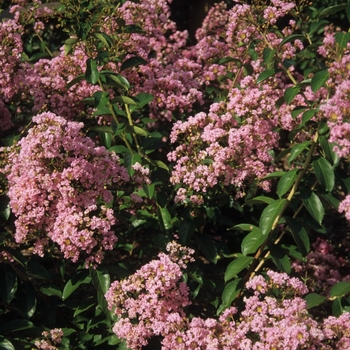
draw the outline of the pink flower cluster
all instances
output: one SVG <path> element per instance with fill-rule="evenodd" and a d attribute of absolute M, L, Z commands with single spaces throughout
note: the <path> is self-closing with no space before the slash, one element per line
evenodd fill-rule
<path fill-rule="evenodd" d="M 58 350 L 58 346 L 57 348 L 56 345 L 60 344 L 62 340 L 62 338 L 64 334 L 62 330 L 63 329 L 56 328 L 51 330 L 49 332 L 46 331 L 42 332 L 43 337 L 44 335 L 45 340 L 35 341 L 35 345 L 38 349 L 45 350 Z"/>
<path fill-rule="evenodd" d="M 308 313 L 305 300 L 301 297 L 308 292 L 307 288 L 298 278 L 290 278 L 287 274 L 268 271 L 266 278 L 257 275 L 247 283 L 247 288 L 253 290 L 254 295 L 244 298 L 244 309 L 238 316 L 238 310 L 232 307 L 224 311 L 218 319 L 187 318 L 182 307 L 189 305 L 187 285 L 179 281 L 181 277 L 181 268 L 168 256 L 160 253 L 158 262 L 155 260 L 144 266 L 133 275 L 121 282 L 115 281 L 105 296 L 110 309 L 115 308 L 115 312 L 120 318 L 113 328 L 118 337 L 125 339 L 128 347 L 133 350 L 140 350 L 152 336 L 162 336 L 162 349 L 172 349 L 183 350 L 192 349 L 211 350 L 282 349 L 291 350 L 312 349 L 317 350 L 348 349 L 350 338 L 350 313 L 345 313 L 338 318 L 332 316 L 319 323 Z M 170 251 L 178 250 L 178 246 L 173 246 Z"/>
<path fill-rule="evenodd" d="M 44 113 L 33 117 L 34 126 L 29 130 L 28 135 L 11 148 L 2 150 L 7 153 L 8 164 L 4 170 L 7 175 L 9 186 L 8 194 L 12 210 L 17 218 L 15 222 L 16 228 L 15 239 L 19 243 L 32 239 L 36 239 L 35 252 L 41 256 L 44 254 L 44 247 L 49 244 L 49 239 L 58 244 L 65 258 L 77 261 L 83 252 L 87 254 L 86 264 L 100 263 L 103 257 L 103 249 L 112 250 L 117 238 L 111 227 L 116 223 L 112 207 L 113 197 L 111 190 L 128 181 L 129 177 L 125 168 L 119 165 L 119 158 L 113 153 L 109 152 L 103 147 L 95 147 L 93 141 L 81 133 L 82 123 L 70 122 L 52 113 Z"/>
<path fill-rule="evenodd" d="M 141 349 L 142 346 L 147 345 L 149 339 L 153 336 L 166 334 L 173 330 L 173 326 L 182 320 L 185 315 L 183 308 L 189 305 L 188 294 L 188 288 L 186 284 L 180 281 L 182 277 L 180 265 L 173 261 L 175 257 L 175 261 L 183 260 L 181 266 L 185 266 L 185 261 L 193 252 L 185 248 L 178 249 L 174 242 L 169 248 L 171 251 L 171 255 L 159 254 L 159 260 L 154 260 L 144 266 L 134 274 L 125 280 L 121 281 L 114 281 L 105 296 L 109 307 L 119 318 L 118 322 L 113 326 L 113 331 L 117 336 L 126 340 L 128 348 L 135 349 Z M 177 249 L 181 255 L 175 254 Z"/>

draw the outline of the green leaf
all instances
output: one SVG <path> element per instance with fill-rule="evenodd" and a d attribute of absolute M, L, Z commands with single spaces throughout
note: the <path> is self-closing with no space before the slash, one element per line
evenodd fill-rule
<path fill-rule="evenodd" d="M 285 249 L 284 250 L 281 246 L 277 246 L 274 244 L 270 244 L 269 247 L 270 252 L 272 260 L 277 267 L 282 271 L 287 273 L 290 274 L 291 270 L 291 263 L 289 258 Z"/>
<path fill-rule="evenodd" d="M 274 201 L 270 204 L 264 209 L 260 218 L 259 224 L 259 228 L 260 228 L 263 235 L 266 236 L 269 234 L 276 219 L 281 213 L 282 211 L 285 207 L 288 202 L 286 199 L 280 199 Z"/>
<path fill-rule="evenodd" d="M 325 212 L 322 203 L 319 198 L 315 193 L 310 190 L 306 188 L 304 188 L 304 189 L 300 191 L 301 196 L 305 207 L 313 218 L 316 220 L 319 225 L 321 225 L 323 220 L 324 214 Z"/>
<path fill-rule="evenodd" d="M 303 256 L 307 255 L 310 249 L 310 243 L 308 234 L 306 230 L 298 221 L 293 218 L 286 216 L 284 216 L 284 220 L 285 219 L 289 229 L 299 250 Z"/>
<path fill-rule="evenodd" d="M 340 200 L 336 198 L 330 193 L 323 193 L 322 192 L 321 197 L 329 203 L 334 209 L 338 210 L 340 202 Z"/>
<path fill-rule="evenodd" d="M 140 136 L 147 137 L 149 135 L 147 131 L 137 126 L 133 126 L 129 125 L 126 128 L 126 132 L 131 133 L 132 133 L 136 134 Z"/>
<path fill-rule="evenodd" d="M 122 64 L 120 71 L 126 70 L 126 69 L 137 66 L 147 64 L 147 61 L 140 57 L 134 56 L 124 61 Z"/>
<path fill-rule="evenodd" d="M 301 34 L 293 34 L 291 35 L 290 35 L 284 38 L 280 44 L 278 45 L 282 46 L 287 43 L 292 42 L 293 42 L 298 39 L 299 40 L 304 40 L 305 38 L 305 36 Z"/>
<path fill-rule="evenodd" d="M 182 220 L 179 225 L 178 231 L 179 237 L 181 244 L 185 245 L 185 246 L 189 244 L 192 237 L 197 227 L 198 222 L 199 221 L 195 218 L 192 219 Z"/>
<path fill-rule="evenodd" d="M 341 299 L 339 298 L 337 298 L 333 301 L 332 306 L 332 315 L 336 317 L 339 317 L 343 312 L 343 308 L 341 303 Z"/>
<path fill-rule="evenodd" d="M 129 90 L 130 88 L 130 84 L 128 80 L 124 77 L 123 76 L 112 71 L 102 71 L 100 72 L 101 76 L 111 80 L 108 81 L 106 82 L 112 85 L 116 85 L 115 84 L 125 90 Z"/>
<path fill-rule="evenodd" d="M 237 275 L 237 274 L 250 265 L 250 263 L 255 259 L 252 257 L 248 257 L 244 256 L 236 259 L 230 263 L 227 267 L 224 278 L 226 282 L 230 280 Z"/>
<path fill-rule="evenodd" d="M 14 319 L 0 325 L 0 333 L 11 332 L 16 332 L 22 330 L 34 328 L 34 327 L 33 323 L 27 320 L 19 319 Z"/>
<path fill-rule="evenodd" d="M 225 57 L 221 59 L 220 59 L 218 63 L 220 65 L 227 64 L 225 63 L 233 62 L 237 63 L 237 66 L 240 67 L 241 67 L 242 63 L 239 59 L 231 57 Z"/>
<path fill-rule="evenodd" d="M 11 301 L 14 297 L 17 290 L 18 285 L 17 278 L 15 274 L 12 269 L 7 264 L 4 264 L 0 265 L 0 278 L 1 282 L 0 287 L 0 296 L 6 303 L 10 303 Z"/>
<path fill-rule="evenodd" d="M 302 123 L 303 125 L 307 123 L 308 121 L 312 119 L 312 117 L 316 114 L 317 110 L 313 109 L 311 110 L 309 110 L 303 113 L 302 118 Z"/>
<path fill-rule="evenodd" d="M 254 226 L 253 230 L 247 235 L 246 235 L 242 241 L 241 246 L 241 250 L 243 255 L 246 255 L 255 253 L 260 246 L 265 242 L 266 238 L 266 236 L 262 235 L 261 230 L 257 227 Z"/>
<path fill-rule="evenodd" d="M 69 90 L 69 88 L 81 81 L 85 80 L 85 75 L 83 74 L 78 75 L 76 78 L 75 78 L 70 81 L 66 86 L 66 89 Z"/>
<path fill-rule="evenodd" d="M 229 230 L 240 229 L 243 231 L 249 231 L 249 232 L 253 230 L 254 228 L 258 228 L 257 227 L 251 224 L 239 224 L 237 225 L 236 225 L 229 229 Z"/>
<path fill-rule="evenodd" d="M 265 65 L 266 63 L 267 69 L 272 69 L 274 65 L 274 59 L 276 51 L 275 49 L 265 48 L 263 52 L 263 58 Z"/>
<path fill-rule="evenodd" d="M 36 291 L 31 283 L 26 283 L 24 284 L 25 290 L 20 290 L 20 293 L 17 295 L 19 299 L 19 310 L 23 317 L 28 318 L 32 317 L 34 315 L 37 306 Z"/>
<path fill-rule="evenodd" d="M 97 125 L 98 126 L 94 126 L 88 129 L 88 132 L 94 132 L 109 133 L 113 135 L 114 133 L 113 129 L 110 127 L 109 126 Z"/>
<path fill-rule="evenodd" d="M 291 111 L 291 115 L 294 120 L 298 115 L 299 115 L 304 112 L 307 108 L 306 106 L 297 106 Z"/>
<path fill-rule="evenodd" d="M 87 82 L 94 85 L 95 84 L 96 84 L 99 78 L 99 74 L 100 74 L 97 67 L 97 61 L 89 58 L 88 60 L 87 58 L 86 67 L 85 78 Z"/>
<path fill-rule="evenodd" d="M 249 200 L 248 200 L 243 204 L 245 205 L 249 205 L 259 203 L 271 204 L 274 200 L 273 198 L 265 196 L 258 196 L 253 198 Z"/>
<path fill-rule="evenodd" d="M 99 40 L 106 46 L 109 48 L 112 46 L 113 42 L 111 38 L 106 34 L 101 32 L 102 33 L 97 32 L 93 32 L 94 36 Z"/>
<path fill-rule="evenodd" d="M 140 93 L 135 96 L 135 100 L 137 100 L 138 104 L 141 108 L 148 104 L 149 103 L 154 100 L 154 96 L 152 94 L 144 92 L 143 92 L 141 93 Z"/>
<path fill-rule="evenodd" d="M 280 198 L 290 190 L 290 189 L 293 185 L 297 176 L 298 169 L 292 169 L 284 174 L 279 181 L 277 187 L 277 193 Z"/>
<path fill-rule="evenodd" d="M 230 282 L 225 286 L 222 296 L 222 303 L 217 311 L 217 314 L 219 314 L 225 309 L 231 306 L 231 305 L 233 301 L 237 296 L 242 288 L 242 279 L 238 278 Z"/>
<path fill-rule="evenodd" d="M 285 90 L 284 95 L 285 102 L 288 104 L 290 104 L 298 93 L 300 92 L 300 88 L 299 87 L 291 86 L 293 87 L 289 87 Z"/>
<path fill-rule="evenodd" d="M 263 178 L 260 180 L 264 181 L 265 180 L 278 178 L 282 177 L 285 173 L 284 171 L 276 171 L 278 172 L 273 172 L 267 175 Z M 270 197 L 265 197 L 268 198 Z"/>
<path fill-rule="evenodd" d="M 319 19 L 321 19 L 331 15 L 336 14 L 336 13 L 344 10 L 347 9 L 347 5 L 345 4 L 339 4 L 341 5 L 337 5 L 331 6 L 323 10 L 318 16 Z"/>
<path fill-rule="evenodd" d="M 114 98 L 113 97 L 112 103 L 118 103 L 132 105 L 138 106 L 137 102 L 132 99 L 132 98 L 125 96 L 118 96 Z"/>
<path fill-rule="evenodd" d="M 44 266 L 38 263 L 31 261 L 30 260 L 27 264 L 27 269 L 26 273 L 29 275 L 40 279 L 49 280 L 51 279 L 50 273 L 48 271 Z"/>
<path fill-rule="evenodd" d="M 128 150 L 126 146 L 122 145 L 115 145 L 117 146 L 113 146 L 109 148 L 109 151 L 112 151 L 116 153 L 116 154 L 120 154 L 123 153 L 128 152 Z"/>
<path fill-rule="evenodd" d="M 161 207 L 158 203 L 158 215 L 159 223 L 161 227 L 163 232 L 168 233 L 172 230 L 173 227 L 172 222 L 172 218 L 167 208 L 165 207 Z"/>
<path fill-rule="evenodd" d="M 110 286 L 110 276 L 107 272 L 99 270 L 99 269 L 90 268 L 89 270 L 90 272 L 90 276 L 93 284 L 97 291 L 104 295 L 107 291 Z"/>
<path fill-rule="evenodd" d="M 327 81 L 329 77 L 329 75 L 328 70 L 323 70 L 315 73 L 311 80 L 311 88 L 314 93 L 315 93 L 323 86 L 324 86 Z"/>
<path fill-rule="evenodd" d="M 290 154 L 288 157 L 288 163 L 290 163 L 294 161 L 311 143 L 310 141 L 305 141 L 292 147 L 291 152 L 290 150 Z"/>
<path fill-rule="evenodd" d="M 342 297 L 350 293 L 350 282 L 339 282 L 332 287 L 330 291 L 330 296 L 331 300 L 337 298 Z"/>
<path fill-rule="evenodd" d="M 304 297 L 304 301 L 305 300 L 307 305 L 307 309 L 310 309 L 314 307 L 318 306 L 324 302 L 327 298 L 319 294 L 315 293 L 310 293 Z"/>
<path fill-rule="evenodd" d="M 199 248 L 206 258 L 211 262 L 215 264 L 217 263 L 217 260 L 218 254 L 216 246 L 211 237 L 211 236 L 204 234 L 196 234 L 195 236 L 195 240 L 198 245 Z"/>
<path fill-rule="evenodd" d="M 264 71 L 258 76 L 258 77 L 256 81 L 257 85 L 258 84 L 262 82 L 275 75 L 276 74 L 276 70 L 274 69 L 269 69 Z"/>
<path fill-rule="evenodd" d="M 47 284 L 40 287 L 40 292 L 48 296 L 58 296 L 56 297 L 62 298 L 62 292 L 57 286 L 53 285 L 52 285 Z"/>
<path fill-rule="evenodd" d="M 313 161 L 314 170 L 317 178 L 322 186 L 326 189 L 325 190 L 329 192 L 333 190 L 335 182 L 334 170 L 333 169 L 329 162 L 324 158 L 323 157 L 319 157 L 319 158 Z"/>
<path fill-rule="evenodd" d="M 322 135 L 319 137 L 319 141 L 325 154 L 327 160 L 336 166 L 339 162 L 340 159 L 339 158 L 337 154 L 333 150 L 335 145 L 334 143 L 330 143 L 327 138 L 326 136 Z"/>
<path fill-rule="evenodd" d="M 87 270 L 79 270 L 66 284 L 63 290 L 62 296 L 62 300 L 66 300 L 81 284 L 86 284 L 91 282 L 91 277 L 88 275 L 89 271 Z"/>
<path fill-rule="evenodd" d="M 335 33 L 335 36 L 336 43 L 341 47 L 339 48 L 345 49 L 350 40 L 350 34 L 349 32 L 345 33 L 341 32 Z"/>
<path fill-rule="evenodd" d="M 13 344 L 7 339 L 1 336 L 0 337 L 0 350 L 16 350 Z"/>
<path fill-rule="evenodd" d="M 81 313 L 87 310 L 96 305 L 96 303 L 93 297 L 89 297 L 87 300 L 83 300 L 80 302 L 79 303 L 74 313 L 73 317 L 75 317 Z"/>

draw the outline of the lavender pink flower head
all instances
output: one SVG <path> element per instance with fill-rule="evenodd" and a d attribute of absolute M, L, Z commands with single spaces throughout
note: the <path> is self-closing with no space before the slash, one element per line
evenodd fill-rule
<path fill-rule="evenodd" d="M 96 147 L 91 139 L 83 135 L 81 131 L 83 123 L 70 122 L 52 113 L 44 113 L 33 117 L 34 126 L 29 130 L 28 135 L 19 141 L 17 145 L 3 150 L 7 153 L 8 163 L 4 170 L 7 176 L 9 187 L 8 194 L 12 211 L 17 217 L 15 222 L 16 228 L 15 239 L 19 243 L 34 239 L 36 241 L 35 252 L 43 257 L 45 246 L 49 243 L 49 239 L 58 244 L 65 258 L 77 261 L 84 252 L 87 256 L 86 264 L 99 264 L 103 257 L 102 250 L 112 250 L 117 238 L 112 228 L 116 222 L 112 208 L 113 200 L 111 189 L 119 186 L 129 180 L 127 170 L 119 164 L 119 158 L 113 153 L 109 152 L 103 147 Z"/>

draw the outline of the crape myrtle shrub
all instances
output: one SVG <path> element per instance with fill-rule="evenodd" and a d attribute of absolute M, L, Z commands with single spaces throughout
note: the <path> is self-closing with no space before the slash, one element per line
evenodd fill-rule
<path fill-rule="evenodd" d="M 350 14 L 350 4 L 317 7 L 306 2 L 283 1 L 219 3 L 210 8 L 191 45 L 186 31 L 177 29 L 167 0 L 115 1 L 62 1 L 58 3 L 15 1 L 10 8 L 11 16 L 0 23 L 0 131 L 1 135 L 0 260 L 0 348 L 13 349 L 345 349 L 350 348 L 350 318 L 349 235 L 350 205 L 349 152 L 350 148 L 349 95 L 350 37 L 346 27 Z M 61 46 L 55 47 L 57 37 L 65 38 Z M 342 24 L 330 21 L 341 17 Z"/>

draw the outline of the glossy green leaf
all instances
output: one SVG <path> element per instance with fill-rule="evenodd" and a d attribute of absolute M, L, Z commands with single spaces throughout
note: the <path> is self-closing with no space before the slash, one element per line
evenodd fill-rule
<path fill-rule="evenodd" d="M 273 198 L 265 196 L 258 196 L 253 198 L 249 200 L 247 200 L 244 204 L 244 205 L 248 205 L 260 203 L 271 204 L 274 200 Z"/>
<path fill-rule="evenodd" d="M 127 125 L 126 132 L 127 132 L 136 134 L 140 136 L 147 137 L 149 135 L 147 131 L 137 126 L 133 126 L 129 125 L 128 127 Z"/>
<path fill-rule="evenodd" d="M 291 233 L 298 248 L 303 256 L 307 255 L 310 249 L 310 243 L 308 234 L 306 230 L 301 223 L 293 218 L 286 216 L 284 216 L 284 220 L 285 219 L 288 226 L 288 228 Z"/>
<path fill-rule="evenodd" d="M 125 90 L 129 90 L 130 88 L 130 84 L 128 80 L 124 77 L 121 75 L 111 71 L 101 71 L 101 76 L 103 76 L 111 80 L 107 80 L 110 84 L 115 85 L 115 84 Z"/>
<path fill-rule="evenodd" d="M 229 307 L 230 307 L 233 301 L 237 296 L 242 288 L 242 278 L 238 278 L 230 282 L 225 286 L 222 296 L 222 303 L 217 311 L 217 314 L 219 314 L 224 310 Z"/>
<path fill-rule="evenodd" d="M 309 141 L 304 141 L 304 142 L 297 144 L 294 146 L 292 148 L 288 157 L 288 163 L 290 163 L 292 162 L 312 143 Z"/>
<path fill-rule="evenodd" d="M 85 80 L 85 75 L 83 74 L 81 74 L 79 75 L 70 81 L 66 86 L 66 88 L 67 90 L 74 85 L 80 82 L 81 81 Z"/>
<path fill-rule="evenodd" d="M 125 104 L 138 106 L 137 102 L 132 99 L 132 98 L 125 96 L 118 96 L 112 99 L 112 103 L 120 103 Z"/>
<path fill-rule="evenodd" d="M 105 33 L 101 32 L 93 32 L 94 36 L 99 40 L 106 46 L 109 48 L 112 46 L 113 42 L 111 38 Z"/>
<path fill-rule="evenodd" d="M 341 299 L 339 298 L 337 298 L 333 301 L 332 306 L 332 315 L 336 317 L 339 317 L 343 312 L 343 308 L 341 303 Z"/>
<path fill-rule="evenodd" d="M 307 111 L 303 113 L 302 118 L 302 124 L 306 124 L 307 122 L 313 118 L 317 111 L 318 110 L 313 109 L 311 110 L 307 110 Z"/>
<path fill-rule="evenodd" d="M 110 286 L 110 276 L 107 272 L 99 270 L 99 269 L 90 268 L 89 270 L 90 272 L 90 276 L 93 284 L 97 291 L 104 295 L 107 291 Z"/>
<path fill-rule="evenodd" d="M 332 287 L 330 291 L 330 297 L 333 298 L 342 297 L 350 293 L 350 282 L 339 282 Z"/>
<path fill-rule="evenodd" d="M 329 75 L 328 70 L 323 70 L 315 73 L 311 80 L 311 88 L 314 93 L 316 93 L 320 88 L 324 86 L 327 81 L 329 77 Z"/>
<path fill-rule="evenodd" d="M 292 42 L 294 42 L 296 40 L 305 40 L 305 36 L 301 34 L 294 34 L 290 35 L 284 38 L 279 45 L 282 46 L 287 43 Z"/>
<path fill-rule="evenodd" d="M 264 62 L 266 65 L 267 69 L 273 69 L 274 65 L 274 59 L 276 51 L 275 49 L 265 48 L 263 52 L 263 58 Z"/>
<path fill-rule="evenodd" d="M 343 33 L 345 32 L 339 32 L 334 34 L 336 42 L 340 47 L 340 48 L 345 49 L 350 40 L 350 34 L 349 32 Z"/>
<path fill-rule="evenodd" d="M 0 325 L 0 333 L 11 332 L 16 332 L 22 330 L 33 328 L 35 328 L 34 327 L 33 323 L 27 320 L 21 319 L 14 319 Z"/>
<path fill-rule="evenodd" d="M 317 222 L 320 226 L 322 223 L 325 212 L 322 203 L 319 198 L 315 193 L 310 190 L 306 188 L 305 188 L 300 191 L 300 192 L 305 208 L 307 209 L 310 214 Z"/>
<path fill-rule="evenodd" d="M 85 78 L 88 83 L 93 84 L 93 85 L 97 83 L 99 78 L 99 71 L 97 65 L 97 61 L 89 58 L 88 60 L 87 58 L 86 67 Z"/>
<path fill-rule="evenodd" d="M 339 4 L 341 5 L 336 5 L 328 7 L 321 12 L 318 16 L 319 19 L 321 19 L 337 13 L 338 12 L 345 10 L 347 7 L 347 5 L 345 4 Z"/>
<path fill-rule="evenodd" d="M 89 297 L 87 300 L 83 300 L 78 304 L 76 309 L 75 310 L 73 317 L 75 317 L 85 311 L 88 310 L 93 307 L 96 307 L 96 302 L 94 298 L 93 297 Z"/>
<path fill-rule="evenodd" d="M 261 231 L 258 227 L 254 227 L 250 233 L 243 238 L 241 245 L 241 250 L 243 255 L 254 254 L 261 245 L 265 242 L 266 238 L 266 236 L 262 235 Z"/>
<path fill-rule="evenodd" d="M 265 236 L 269 234 L 276 219 L 281 213 L 287 203 L 287 199 L 280 199 L 274 201 L 270 204 L 264 209 L 260 218 L 259 225 L 259 227 L 263 235 Z"/>
<path fill-rule="evenodd" d="M 279 270 L 280 270 L 289 274 L 290 274 L 291 270 L 291 263 L 286 250 L 281 247 L 282 246 L 277 246 L 273 244 L 272 243 L 269 247 L 270 253 L 272 260 Z"/>
<path fill-rule="evenodd" d="M 18 283 L 17 278 L 13 270 L 8 265 L 4 264 L 0 265 L 0 281 L 1 279 L 0 288 L 0 296 L 6 303 L 10 303 L 11 301 L 14 297 L 18 287 Z"/>
<path fill-rule="evenodd" d="M 310 293 L 305 296 L 304 299 L 305 300 L 307 305 L 307 309 L 310 309 L 317 306 L 321 305 L 327 298 L 319 294 L 315 293 Z"/>
<path fill-rule="evenodd" d="M 291 115 L 294 120 L 298 115 L 299 115 L 304 112 L 307 108 L 306 106 L 297 106 L 291 111 Z"/>
<path fill-rule="evenodd" d="M 19 302 L 19 310 L 23 317 L 28 318 L 32 317 L 34 315 L 37 306 L 36 291 L 31 283 L 25 283 L 23 287 L 25 287 L 25 290 L 20 290 L 20 293 L 18 294 Z"/>
<path fill-rule="evenodd" d="M 227 267 L 224 278 L 226 282 L 230 280 L 234 277 L 240 272 L 244 269 L 249 266 L 254 259 L 253 257 L 249 257 L 243 256 L 245 257 L 240 257 L 231 262 Z"/>
<path fill-rule="evenodd" d="M 94 132 L 109 133 L 113 135 L 114 133 L 113 129 L 110 127 L 109 126 L 97 125 L 98 126 L 94 126 L 88 129 L 88 132 Z"/>
<path fill-rule="evenodd" d="M 290 189 L 293 185 L 297 177 L 297 175 L 298 169 L 292 169 L 284 174 L 279 181 L 277 187 L 277 193 L 280 198 L 290 190 Z"/>
<path fill-rule="evenodd" d="M 274 69 L 269 69 L 264 71 L 258 76 L 258 77 L 256 81 L 257 85 L 258 84 L 262 82 L 275 75 L 276 74 L 276 70 Z"/>
<path fill-rule="evenodd" d="M 322 135 L 319 137 L 319 141 L 325 154 L 327 160 L 333 164 L 333 165 L 337 165 L 339 162 L 339 156 L 333 151 L 335 144 L 329 142 L 326 136 Z"/>
<path fill-rule="evenodd" d="M 89 283 L 91 282 L 91 278 L 89 275 L 89 271 L 87 270 L 81 270 L 77 272 L 76 272 L 74 276 L 67 282 L 63 290 L 62 296 L 62 300 L 66 300 L 80 285 Z"/>
<path fill-rule="evenodd" d="M 211 236 L 204 234 L 197 234 L 194 236 L 197 244 L 199 248 L 206 258 L 210 261 L 215 264 L 217 263 L 218 254 L 216 246 Z"/>
<path fill-rule="evenodd" d="M 172 218 L 167 208 L 165 207 L 161 207 L 159 204 L 158 206 L 158 215 L 159 223 L 161 227 L 163 232 L 167 233 L 171 231 L 173 227 L 172 222 Z"/>
<path fill-rule="evenodd" d="M 139 106 L 142 107 L 143 107 L 154 100 L 154 96 L 152 94 L 144 92 L 140 93 L 135 96 L 136 101 L 137 101 Z"/>
<path fill-rule="evenodd" d="M 7 339 L 2 336 L 0 336 L 0 350 L 16 350 L 13 344 Z"/>
<path fill-rule="evenodd" d="M 285 173 L 284 171 L 276 171 L 278 172 L 273 172 L 267 175 L 263 178 L 262 177 L 262 181 L 270 179 L 273 179 L 282 177 Z M 265 197 L 268 198 L 270 197 Z M 257 198 L 256 196 L 255 198 Z"/>
<path fill-rule="evenodd" d="M 284 92 L 284 99 L 287 104 L 290 104 L 298 93 L 300 92 L 300 88 L 299 87 L 291 86 L 293 87 L 288 87 Z"/>
<path fill-rule="evenodd" d="M 322 193 L 321 196 L 324 200 L 326 200 L 329 205 L 335 209 L 338 210 L 340 202 L 340 200 L 332 195 L 331 193 Z"/>
<path fill-rule="evenodd" d="M 40 287 L 40 292 L 48 296 L 56 296 L 60 298 L 62 298 L 62 292 L 60 288 L 54 285 L 50 284 L 46 284 Z"/>
<path fill-rule="evenodd" d="M 220 59 L 218 63 L 219 65 L 223 65 L 227 63 L 233 62 L 237 63 L 237 66 L 240 67 L 241 67 L 242 63 L 239 59 L 231 57 L 225 57 L 221 59 Z"/>
<path fill-rule="evenodd" d="M 257 227 L 253 225 L 251 224 L 239 224 L 234 226 L 229 230 L 235 229 L 239 229 L 243 231 L 249 231 L 249 232 L 253 230 L 255 228 L 253 227 L 257 228 Z"/>
<path fill-rule="evenodd" d="M 322 186 L 324 187 L 326 191 L 332 191 L 334 187 L 335 182 L 335 178 L 334 171 L 332 167 L 328 161 L 324 158 L 323 157 L 319 157 L 319 158 L 313 161 L 314 170 L 317 178 Z"/>
<path fill-rule="evenodd" d="M 193 219 L 189 220 L 182 220 L 179 225 L 178 232 L 179 237 L 180 241 L 184 246 L 188 245 L 197 227 L 198 222 L 195 218 Z"/>
<path fill-rule="evenodd" d="M 147 61 L 140 57 L 134 56 L 124 61 L 122 64 L 120 71 L 126 70 L 126 69 L 141 65 L 147 64 Z"/>

